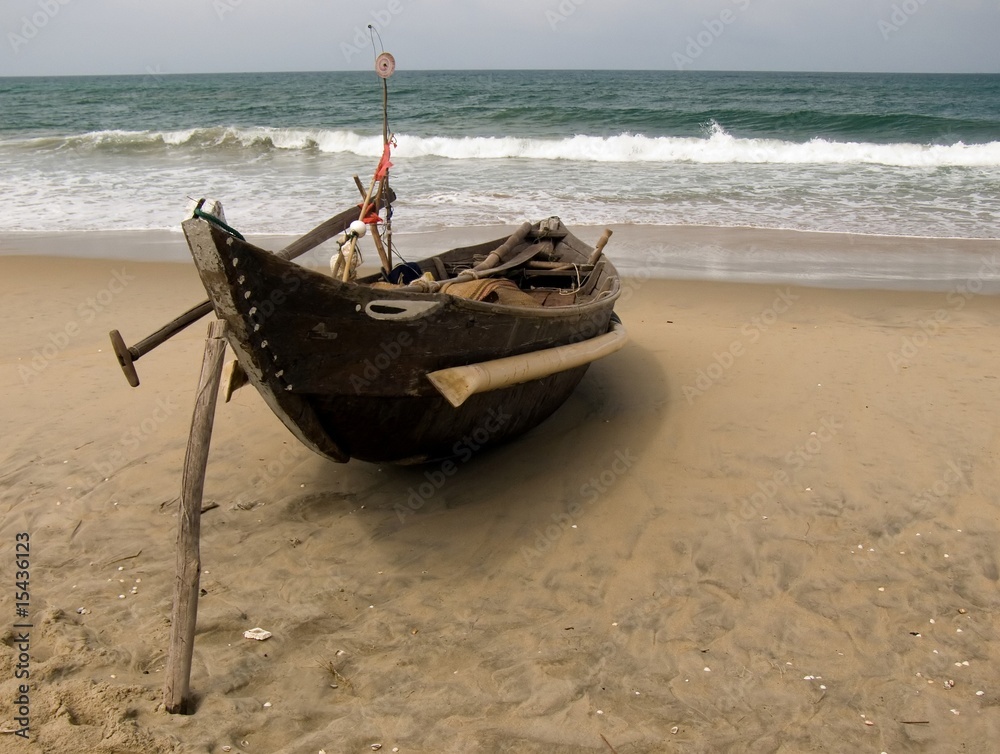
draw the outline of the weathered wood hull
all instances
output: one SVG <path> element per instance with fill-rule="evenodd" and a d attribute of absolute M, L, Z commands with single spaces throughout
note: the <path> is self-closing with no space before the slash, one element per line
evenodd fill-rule
<path fill-rule="evenodd" d="M 373 462 L 418 463 L 451 457 L 462 457 L 531 429 L 555 411 L 572 392 L 588 368 L 584 365 L 521 384 L 474 395 L 456 409 L 425 378 L 436 370 L 526 353 L 584 340 L 606 332 L 619 291 L 618 275 L 609 263 L 602 262 L 589 297 L 575 305 L 533 308 L 475 301 L 445 294 L 373 287 L 362 281 L 346 283 L 294 264 L 236 238 L 203 219 L 191 219 L 183 225 L 196 265 L 219 317 L 228 322 L 228 339 L 248 377 L 275 413 L 302 442 L 319 453 L 342 463 L 351 457 Z M 426 270 L 464 264 L 497 246 L 499 241 L 451 251 L 419 263 Z M 556 245 L 561 260 L 584 264 L 591 248 L 568 235 Z"/>

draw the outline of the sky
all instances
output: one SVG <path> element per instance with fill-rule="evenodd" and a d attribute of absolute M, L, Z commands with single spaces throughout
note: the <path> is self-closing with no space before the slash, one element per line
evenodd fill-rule
<path fill-rule="evenodd" d="M 1000 73 L 1000 0 L 617 0 L 287 0 L 281 2 L 262 0 L 0 0 L 0 76 L 45 75 L 210 73 L 214 72 L 363 70 L 372 67 L 373 56 L 367 28 L 370 23 L 379 31 L 385 49 L 393 53 L 400 69 L 644 69 Z"/>

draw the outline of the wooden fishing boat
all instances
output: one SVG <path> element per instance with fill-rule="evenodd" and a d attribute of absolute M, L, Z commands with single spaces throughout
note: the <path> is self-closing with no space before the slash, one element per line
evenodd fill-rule
<path fill-rule="evenodd" d="M 571 234 L 557 218 L 522 226 L 508 238 L 447 251 L 419 262 L 392 266 L 392 193 L 388 180 L 393 137 L 388 126 L 388 79 L 395 67 L 394 57 L 383 51 L 374 62 L 383 89 L 383 153 L 367 191 L 355 175 L 363 201 L 274 253 L 256 247 L 226 223 L 220 204 L 200 201 L 182 227 L 208 298 L 130 347 L 117 329 L 110 333 L 113 350 L 131 386 L 140 385 L 134 362 L 213 309 L 218 317 L 209 327 L 184 463 L 179 504 L 175 586 L 163 707 L 171 714 L 194 711 L 190 683 L 201 569 L 199 535 L 206 467 L 226 340 L 237 354 L 226 379 L 226 398 L 242 383 L 251 382 L 277 416 L 299 440 L 318 453 L 341 463 L 351 459 L 408 464 L 456 458 L 467 462 L 478 450 L 523 433 L 543 421 L 567 399 L 592 361 L 620 349 L 627 336 L 612 309 L 621 292 L 620 276 L 603 254 L 610 230 L 592 248 Z M 336 236 L 337 247 L 329 275 L 294 264 L 290 261 Z M 381 264 L 379 274 L 358 278 L 358 242 L 370 226 Z M 443 464 L 439 473 L 450 477 L 456 467 Z"/>
<path fill-rule="evenodd" d="M 302 443 L 330 459 L 412 464 L 454 457 L 465 460 L 481 448 L 517 436 L 542 422 L 565 401 L 582 378 L 590 362 L 622 347 L 626 333 L 612 311 L 621 289 L 618 273 L 602 251 L 610 232 L 594 247 L 571 234 L 557 218 L 523 226 L 508 238 L 447 251 L 402 268 L 403 279 L 389 284 L 382 273 L 346 281 L 299 265 L 245 241 L 204 211 L 182 224 L 193 258 L 217 316 L 227 323 L 226 336 L 238 359 L 239 369 L 256 388 L 273 411 Z"/>

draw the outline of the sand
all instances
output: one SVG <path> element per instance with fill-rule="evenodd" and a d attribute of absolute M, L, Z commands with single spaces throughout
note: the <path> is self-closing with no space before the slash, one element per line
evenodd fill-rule
<path fill-rule="evenodd" d="M 30 741 L 0 734 L 3 752 L 365 752 L 380 743 L 382 752 L 988 752 L 1000 738 L 998 494 L 997 489 L 1000 297 L 978 295 L 975 277 L 936 292 L 831 289 L 629 277 L 619 311 L 633 339 L 625 350 L 595 365 L 559 413 L 515 443 L 476 455 L 445 480 L 438 470 L 333 464 L 300 447 L 250 388 L 218 409 L 206 487 L 202 539 L 202 588 L 192 681 L 199 705 L 194 716 L 168 716 L 160 706 L 169 626 L 180 473 L 206 325 L 201 322 L 137 363 L 142 386 L 130 390 L 109 351 L 106 332 L 118 327 L 132 343 L 204 297 L 193 266 L 133 262 L 112 251 L 106 261 L 17 255 L 0 258 L 2 429 L 0 436 L 0 549 L 5 555 L 0 654 L 0 729 L 17 730 L 22 634 L 28 632 Z M 29 617 L 15 617 L 15 549 L 20 532 L 30 541 Z M 243 639 L 243 631 L 260 626 L 274 633 L 265 643 Z"/>

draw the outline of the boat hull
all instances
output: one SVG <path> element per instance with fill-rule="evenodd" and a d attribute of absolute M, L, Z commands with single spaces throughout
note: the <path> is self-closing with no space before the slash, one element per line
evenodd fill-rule
<path fill-rule="evenodd" d="M 608 279 L 607 294 L 577 306 L 528 308 L 487 303 L 439 293 L 425 293 L 342 282 L 294 264 L 232 236 L 203 219 L 192 219 L 183 225 L 195 262 L 218 316 L 227 322 L 227 337 L 249 379 L 275 413 L 302 442 L 319 453 L 341 463 L 353 458 L 374 462 L 423 463 L 468 454 L 523 433 L 547 418 L 565 401 L 586 372 L 587 364 L 519 384 L 471 396 L 459 407 L 452 406 L 426 378 L 430 372 L 579 342 L 606 332 L 618 292 L 617 274 L 603 273 Z M 587 247 L 573 238 L 560 244 L 574 261 L 585 262 Z M 491 243 L 441 254 L 446 261 L 472 259 Z M 433 270 L 432 259 L 419 264 Z"/>
<path fill-rule="evenodd" d="M 455 458 L 465 461 L 484 448 L 513 438 L 537 426 L 561 406 L 579 383 L 588 367 L 584 366 L 529 382 L 473 396 L 460 407 L 454 408 L 440 393 L 421 396 L 330 396 L 317 399 L 315 406 L 323 424 L 336 434 L 341 445 L 351 457 L 367 461 L 408 464 Z M 383 432 L 372 432 L 372 426 L 392 428 Z"/>

